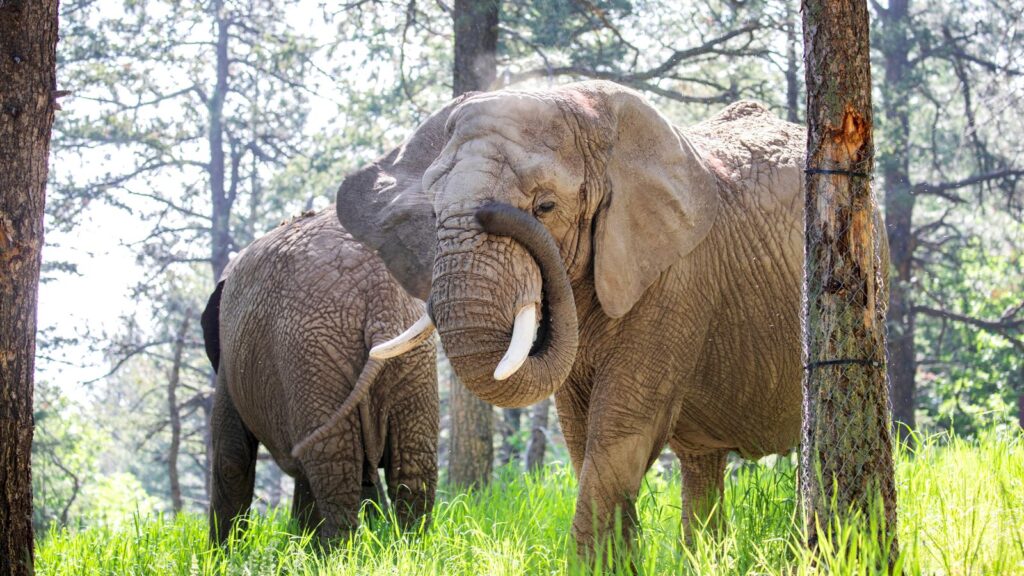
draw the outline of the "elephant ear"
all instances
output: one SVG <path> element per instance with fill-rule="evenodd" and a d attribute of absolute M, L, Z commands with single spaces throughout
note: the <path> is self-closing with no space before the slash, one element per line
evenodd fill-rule
<path fill-rule="evenodd" d="M 636 92 L 614 85 L 605 99 L 614 123 L 606 170 L 607 183 L 610 187 L 610 199 L 598 214 L 594 236 L 595 284 L 598 298 L 605 313 L 614 319 L 625 315 L 665 269 L 693 250 L 707 235 L 716 218 L 719 202 L 718 181 L 688 140 Z"/>
<path fill-rule="evenodd" d="M 337 192 L 336 205 L 339 222 L 359 242 L 376 251 L 392 274 L 411 295 L 424 300 L 429 293 L 434 256 L 436 230 L 432 202 L 425 196 L 421 183 L 423 173 L 438 156 L 446 141 L 446 122 L 453 109 L 472 93 L 453 100 L 424 121 L 407 140 L 390 152 L 346 177 Z"/>

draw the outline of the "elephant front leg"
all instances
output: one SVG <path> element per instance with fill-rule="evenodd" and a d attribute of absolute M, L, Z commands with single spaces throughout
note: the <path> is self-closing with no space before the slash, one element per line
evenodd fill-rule
<path fill-rule="evenodd" d="M 439 409 L 436 389 L 432 389 L 407 400 L 393 409 L 389 420 L 387 450 L 385 454 L 385 468 L 389 495 L 399 523 L 405 529 L 413 529 L 423 518 L 428 524 L 435 499 L 438 473 L 437 462 L 437 445 L 439 430 Z"/>
<path fill-rule="evenodd" d="M 618 554 L 626 554 L 632 564 L 633 540 L 639 525 L 635 505 L 644 475 L 664 445 L 667 437 L 667 414 L 660 414 L 650 406 L 643 408 L 623 405 L 625 395 L 612 393 L 602 398 L 596 395 L 591 404 L 586 451 L 579 481 L 579 492 L 573 526 L 573 532 L 580 555 L 595 560 L 595 553 L 605 549 L 609 538 L 618 539 L 622 545 L 616 549 Z M 608 559 L 617 564 L 626 559 L 618 556 Z"/>
<path fill-rule="evenodd" d="M 696 530 L 705 525 L 710 529 L 717 532 L 721 529 L 723 514 L 722 509 L 724 490 L 724 475 L 728 450 L 717 450 L 700 454 L 678 450 L 674 448 L 681 464 L 682 482 L 682 533 L 687 544 L 691 544 Z"/>
<path fill-rule="evenodd" d="M 590 382 L 583 384 L 571 379 L 554 393 L 559 422 L 576 476 L 580 477 L 585 457 L 587 440 L 587 421 L 591 387 Z"/>

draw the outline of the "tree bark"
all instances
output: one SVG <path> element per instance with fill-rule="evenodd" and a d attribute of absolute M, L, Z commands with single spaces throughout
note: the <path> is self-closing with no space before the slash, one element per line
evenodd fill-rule
<path fill-rule="evenodd" d="M 449 482 L 454 485 L 466 487 L 485 485 L 490 481 L 493 463 L 493 409 L 491 405 L 478 399 L 460 382 L 453 372 L 451 376 L 451 419 L 449 470 Z"/>
<path fill-rule="evenodd" d="M 547 441 L 547 431 L 551 399 L 547 398 L 532 407 L 531 418 L 531 433 L 526 452 L 526 468 L 528 472 L 533 472 L 543 468 Z"/>
<path fill-rule="evenodd" d="M 499 452 L 499 465 L 504 466 L 517 459 L 519 455 L 513 444 L 514 437 L 520 432 L 523 408 L 508 408 L 503 410 L 502 440 Z"/>
<path fill-rule="evenodd" d="M 805 363 L 801 488 L 809 545 L 815 547 L 820 537 L 828 537 L 834 521 L 852 514 L 868 518 L 881 497 L 885 523 L 880 545 L 889 549 L 889 566 L 896 559 L 896 494 L 894 484 L 885 350 L 886 266 L 885 244 L 876 226 L 876 206 L 870 185 L 874 157 L 867 0 L 804 0 L 802 8 L 804 36 L 808 134 L 805 209 L 805 309 L 804 328 Z"/>
<path fill-rule="evenodd" d="M 915 323 L 912 294 L 913 258 L 915 247 L 912 224 L 915 201 L 909 176 L 910 129 L 909 124 L 909 0 L 891 0 L 887 9 L 879 12 L 879 48 L 883 57 L 886 87 L 882 92 L 886 131 L 887 153 L 882 155 L 879 163 L 884 178 L 886 223 L 894 280 L 890 288 L 888 321 L 888 343 L 889 373 L 894 423 L 900 441 L 907 441 L 915 426 L 916 384 Z"/>
<path fill-rule="evenodd" d="M 496 77 L 496 58 L 500 9 L 500 0 L 456 0 L 454 4 L 453 17 L 455 45 L 454 49 L 453 96 L 458 96 L 467 92 L 488 90 Z"/>
<path fill-rule="evenodd" d="M 455 0 L 453 13 L 454 41 L 453 96 L 458 96 L 466 92 L 487 90 L 496 78 L 496 58 L 500 2 L 496 0 Z M 475 396 L 453 375 L 451 379 L 451 420 L 449 467 L 449 481 L 456 485 L 466 486 L 486 484 L 490 479 L 493 462 L 493 408 Z"/>
<path fill-rule="evenodd" d="M 208 172 L 210 180 L 212 205 L 211 224 L 211 261 L 214 283 L 218 282 L 228 263 L 231 244 L 230 219 L 233 198 L 229 198 L 225 185 L 226 171 L 225 153 L 223 141 L 224 135 L 224 105 L 228 90 L 228 82 L 230 61 L 228 52 L 229 30 L 229 22 L 222 0 L 215 0 L 212 6 L 214 18 L 217 28 L 215 74 L 215 88 L 208 102 L 209 124 L 208 140 L 210 157 Z"/>
<path fill-rule="evenodd" d="M 786 0 L 786 50 L 787 66 L 785 74 L 787 90 L 787 121 L 795 123 L 799 123 L 799 104 L 800 88 L 798 64 L 798 40 L 796 21 L 796 16 L 793 9 L 793 1 Z"/>
<path fill-rule="evenodd" d="M 49 149 L 56 95 L 56 45 L 58 37 L 58 2 L 54 0 L 0 2 L 0 575 L 32 574 L 34 564 L 31 479 L 31 450 L 33 430 L 33 399 L 36 317 Z"/>
<path fill-rule="evenodd" d="M 172 365 L 169 377 L 167 390 L 168 412 L 171 434 L 171 438 L 168 453 L 167 461 L 172 509 L 175 514 L 180 513 L 183 506 L 178 469 L 178 459 L 180 450 L 181 434 L 181 422 L 179 406 L 177 399 L 177 390 L 179 386 L 185 343 L 190 321 L 191 312 L 187 311 L 181 323 L 174 343 Z"/>

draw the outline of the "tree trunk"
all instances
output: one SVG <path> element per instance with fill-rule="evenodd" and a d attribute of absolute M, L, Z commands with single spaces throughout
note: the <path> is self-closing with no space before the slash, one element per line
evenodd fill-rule
<path fill-rule="evenodd" d="M 453 97 L 467 92 L 488 90 L 496 77 L 496 59 L 500 4 L 499 0 L 455 0 L 454 5 L 453 18 L 455 45 L 453 76 Z"/>
<path fill-rule="evenodd" d="M 787 121 L 795 123 L 799 123 L 799 104 L 800 88 L 798 64 L 798 41 L 796 22 L 796 15 L 793 10 L 794 4 L 791 0 L 786 1 L 786 50 L 787 66 L 785 74 L 787 91 Z"/>
<path fill-rule="evenodd" d="M 870 62 L 866 0 L 803 0 L 808 135 L 805 210 L 805 286 L 806 302 L 804 336 L 807 370 L 804 382 L 803 434 L 801 472 L 802 495 L 809 545 L 816 546 L 821 528 L 826 538 L 836 516 L 847 517 L 848 511 L 868 518 L 880 496 L 885 524 L 880 545 L 889 547 L 889 565 L 896 559 L 896 495 L 894 485 L 885 350 L 885 246 L 875 221 L 876 204 L 870 186 L 873 156 Z"/>
<path fill-rule="evenodd" d="M 451 376 L 451 422 L 449 468 L 449 482 L 457 486 L 476 486 L 487 484 L 491 477 L 493 461 L 493 406 L 478 399 L 460 382 L 453 372 Z"/>
<path fill-rule="evenodd" d="M 890 386 L 893 408 L 893 418 L 900 440 L 906 441 L 915 426 L 916 386 L 915 326 L 912 295 L 913 257 L 915 248 L 912 230 L 912 219 L 915 201 L 909 176 L 910 129 L 909 124 L 909 56 L 908 25 L 909 0 L 891 0 L 887 9 L 879 12 L 879 47 L 884 60 L 886 89 L 882 91 L 887 153 L 882 155 L 879 164 L 884 176 L 886 223 L 894 280 L 891 284 L 888 318 L 888 350 Z"/>
<path fill-rule="evenodd" d="M 455 41 L 453 75 L 453 96 L 458 96 L 466 92 L 487 90 L 496 77 L 496 57 L 500 1 L 496 0 L 456 0 L 454 4 L 453 19 Z M 468 486 L 488 483 L 491 475 L 493 456 L 493 408 L 472 394 L 453 374 L 451 380 L 451 420 L 449 467 L 449 481 L 457 485 Z"/>
<path fill-rule="evenodd" d="M 223 142 L 224 132 L 223 120 L 225 99 L 227 95 L 230 60 L 228 52 L 229 24 L 222 0 L 214 0 L 212 7 L 217 28 L 215 74 L 215 88 L 208 102 L 209 124 L 208 138 L 210 158 L 208 171 L 210 180 L 212 205 L 211 224 L 211 263 L 213 271 L 214 283 L 218 282 L 229 260 L 230 244 L 230 216 L 232 199 L 228 197 L 225 185 L 226 169 L 225 154 Z"/>
<path fill-rule="evenodd" d="M 34 564 L 31 479 L 31 449 L 33 430 L 33 389 L 37 302 L 49 149 L 56 93 L 56 45 L 58 37 L 58 2 L 54 0 L 0 2 L 0 575 L 32 574 Z"/>
<path fill-rule="evenodd" d="M 167 460 L 171 499 L 173 512 L 177 515 L 181 511 L 183 506 L 178 469 L 178 461 L 181 438 L 181 423 L 179 405 L 177 399 L 177 390 L 180 383 L 180 378 L 185 342 L 190 322 L 191 312 L 187 311 L 181 323 L 174 343 L 172 365 L 169 377 L 167 393 L 168 411 L 171 433 L 171 439 L 169 447 Z"/>
<path fill-rule="evenodd" d="M 501 432 L 502 440 L 499 452 L 499 465 L 504 466 L 517 459 L 519 455 L 513 444 L 514 437 L 520 432 L 523 408 L 508 408 L 503 410 L 503 420 Z"/>
<path fill-rule="evenodd" d="M 526 468 L 530 473 L 543 468 L 547 439 L 547 431 L 551 399 L 547 398 L 532 407 L 531 418 L 531 435 L 527 446 L 526 461 Z"/>

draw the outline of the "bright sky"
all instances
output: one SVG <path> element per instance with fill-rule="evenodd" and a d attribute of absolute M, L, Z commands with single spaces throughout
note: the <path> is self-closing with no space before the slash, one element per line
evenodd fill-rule
<path fill-rule="evenodd" d="M 40 285 L 38 323 L 40 330 L 62 338 L 71 338 L 89 333 L 106 341 L 124 327 L 122 315 L 136 314 L 144 327 L 150 313 L 132 300 L 129 289 L 142 279 L 145 270 L 136 263 L 136 250 L 127 245 L 144 238 L 150 226 L 124 211 L 95 201 L 86 211 L 73 231 L 66 233 L 47 227 L 43 261 L 68 261 L 77 264 L 80 275 L 56 274 L 56 280 Z M 72 398 L 82 400 L 87 390 L 82 383 L 104 375 L 111 369 L 101 351 L 90 351 L 86 344 L 63 347 L 57 350 L 40 350 L 36 365 L 36 379 L 58 385 Z M 317 1 L 305 0 L 287 12 L 294 30 L 313 35 L 322 41 L 334 36 L 334 27 L 325 23 Z M 87 170 L 98 176 L 106 173 L 117 174 L 131 169 L 130 159 L 116 153 L 101 161 L 81 164 L 73 157 L 52 159 L 51 170 Z M 337 93 L 324 93 L 322 98 L 312 97 L 310 103 L 312 120 L 306 130 L 311 133 L 324 128 L 324 123 L 314 119 L 338 118 L 337 106 L 330 98 L 341 98 Z M 66 115 L 81 111 L 93 103 L 73 95 L 61 101 Z M 115 14 L 124 9 L 121 0 L 101 0 L 101 14 Z M 319 61 L 320 69 L 329 69 L 328 62 Z M 321 87 L 331 88 L 329 79 Z"/>

